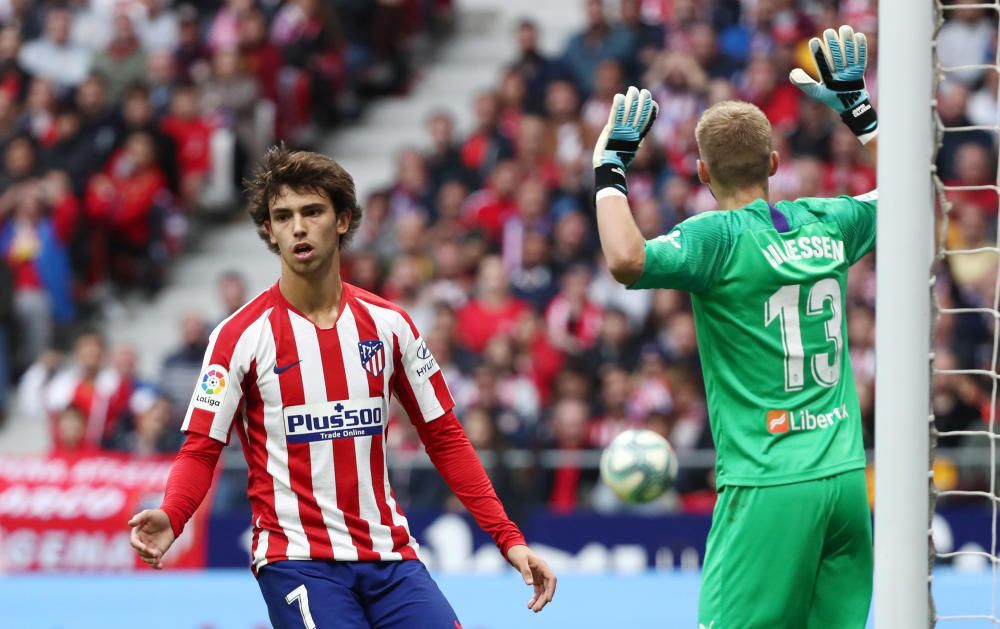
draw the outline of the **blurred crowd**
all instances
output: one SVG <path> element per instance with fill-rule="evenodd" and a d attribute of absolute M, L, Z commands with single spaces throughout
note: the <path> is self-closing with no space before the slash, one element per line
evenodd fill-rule
<path fill-rule="evenodd" d="M 427 142 L 400 151 L 394 181 L 366 198 L 364 222 L 344 258 L 344 278 L 406 308 L 444 371 L 462 421 L 506 504 L 515 509 L 540 505 L 559 511 L 615 507 L 584 455 L 605 445 L 624 428 L 646 426 L 667 436 L 681 454 L 712 449 L 690 299 L 676 291 L 626 291 L 611 278 L 601 258 L 593 210 L 591 152 L 615 93 L 634 83 L 651 89 L 661 113 L 628 174 L 631 203 L 643 235 L 654 238 L 690 216 L 716 208 L 712 196 L 696 179 L 694 128 L 701 111 L 719 100 L 736 98 L 756 103 L 771 120 L 782 166 L 771 180 L 772 201 L 809 196 L 858 195 L 875 189 L 875 166 L 835 113 L 801 95 L 785 78 L 792 67 L 812 68 L 807 41 L 825 28 L 847 23 L 869 36 L 868 84 L 877 107 L 877 3 L 872 0 L 580 0 L 586 23 L 555 55 L 541 49 L 539 26 L 528 17 L 515 26 L 517 50 L 491 89 L 473 96 L 474 127 L 459 132 L 453 111 L 434 111 L 426 118 Z M 1 247 L 13 298 L 0 312 L 22 326 L 8 342 L 9 369 L 27 369 L 20 381 L 22 411 L 51 418 L 56 447 L 109 447 L 138 453 L 172 451 L 180 444 L 175 430 L 194 385 L 211 323 L 205 313 L 191 312 L 181 321 L 178 348 L 149 383 L 135 372 L 135 347 L 106 348 L 99 334 L 81 333 L 64 359 L 51 352 L 53 328 L 80 320 L 80 312 L 105 282 L 155 286 L 160 258 L 177 254 L 191 213 L 214 205 L 212 160 L 224 151 L 231 155 L 228 184 L 272 137 L 303 145 L 312 128 L 350 119 L 367 96 L 406 88 L 408 42 L 438 28 L 450 9 L 442 1 L 228 1 L 220 6 L 178 5 L 162 0 L 73 2 L 68 9 L 10 0 L 0 6 L 0 133 L 4 143 Z M 972 129 L 942 134 L 936 173 L 945 187 L 938 213 L 939 235 L 948 250 L 996 247 L 997 198 L 996 185 L 996 132 Z M 867 444 L 871 446 L 874 404 L 875 265 L 870 255 L 850 270 L 848 328 Z M 943 73 L 937 108 L 943 128 L 997 124 L 997 70 L 969 69 Z M 994 63 L 998 13 L 971 7 L 947 12 L 936 47 L 944 67 Z M 994 308 L 998 262 L 996 252 L 946 256 L 935 289 L 942 307 Z M 939 317 L 935 340 L 938 366 L 993 370 L 994 320 L 988 313 Z M 950 375 L 934 379 L 933 402 L 940 430 L 981 430 L 992 413 L 990 376 Z M 433 470 L 390 465 L 397 493 L 412 507 L 448 505 L 448 492 Z M 715 488 L 709 463 L 683 469 L 675 492 L 658 507 L 697 511 L 711 508 Z M 397 408 L 389 456 L 402 460 L 420 448 L 415 433 Z M 219 283 L 224 316 L 247 297 L 239 274 L 226 274 Z M 105 4 L 131 7 L 105 23 L 93 16 Z M 519 461 L 509 455 L 518 451 L 556 453 Z M 941 446 L 961 445 L 969 439 L 944 436 Z M 212 134 L 228 129 L 228 144 Z"/>
<path fill-rule="evenodd" d="M 315 147 L 331 127 L 355 120 L 367 102 L 381 95 L 406 93 L 419 63 L 451 26 L 451 0 L 180 0 L 4 0 L 0 2 L 0 257 L 0 409 L 7 406 L 8 382 L 20 386 L 19 408 L 49 415 L 55 428 L 66 425 L 66 441 L 82 416 L 86 425 L 84 444 L 148 451 L 150 443 L 132 446 L 146 414 L 175 416 L 190 392 L 178 397 L 175 365 L 169 363 L 153 382 L 143 384 L 135 374 L 135 348 L 108 348 L 93 330 L 122 298 L 154 295 L 165 283 L 170 262 L 184 253 L 202 227 L 230 219 L 242 209 L 241 181 L 256 158 L 277 139 L 305 149 Z M 194 343 L 194 319 L 183 324 L 185 344 Z M 118 439 L 120 416 L 132 417 L 127 432 Z M 160 448 L 176 447 L 176 440 L 165 439 Z"/>

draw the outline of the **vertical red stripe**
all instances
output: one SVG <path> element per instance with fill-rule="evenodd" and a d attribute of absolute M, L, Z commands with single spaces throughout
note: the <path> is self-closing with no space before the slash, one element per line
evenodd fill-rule
<path fill-rule="evenodd" d="M 268 547 L 265 557 L 269 563 L 287 558 L 288 538 L 279 524 L 275 506 L 274 483 L 267 471 L 266 431 L 264 425 L 264 410 L 262 398 L 258 385 L 257 364 L 254 360 L 244 380 L 245 400 L 245 411 L 247 419 L 246 430 L 241 422 L 237 422 L 237 429 L 248 464 L 248 495 L 252 511 L 254 530 L 251 557 L 256 552 L 261 529 L 269 532 Z"/>
<path fill-rule="evenodd" d="M 333 455 L 338 508 L 342 511 L 353 545 L 357 548 L 359 561 L 378 561 L 381 557 L 372 550 L 372 543 L 367 523 L 360 515 L 358 475 L 355 445 L 353 439 L 332 439 Z M 323 358 L 323 370 L 327 391 L 327 397 L 329 401 L 344 400 L 350 398 L 339 335 L 336 327 L 317 331 L 319 339 L 320 353 Z"/>
<path fill-rule="evenodd" d="M 416 552 L 412 546 L 407 545 L 399 549 L 399 551 L 404 559 L 413 560 L 419 559 Z M 395 495 L 394 490 L 390 487 L 389 493 L 395 505 L 395 510 L 399 516 L 405 518 L 404 512 L 398 500 Z M 409 536 L 408 531 L 407 534 Z"/>
<path fill-rule="evenodd" d="M 299 516 L 309 544 L 309 556 L 314 559 L 333 558 L 333 550 L 328 530 L 314 494 L 312 483 L 310 443 L 287 443 L 288 468 L 291 488 L 298 500 Z M 271 321 L 276 348 L 276 365 L 290 365 L 298 362 L 299 358 L 289 312 L 284 308 L 277 308 L 272 312 Z M 278 376 L 284 407 L 305 404 L 302 380 L 305 370 L 313 366 L 301 366 L 297 368 L 285 370 Z"/>
<path fill-rule="evenodd" d="M 392 382 L 393 391 L 406 411 L 411 423 L 423 422 L 424 418 L 404 367 L 398 338 L 394 333 L 393 338 L 393 352 L 394 368 Z"/>
<path fill-rule="evenodd" d="M 419 408 L 408 380 L 403 370 L 402 358 L 399 346 L 399 338 L 393 333 L 393 355 L 394 369 L 391 384 L 392 389 L 405 409 L 412 424 L 420 415 Z M 392 489 L 390 487 L 390 495 L 395 503 L 397 512 L 401 517 L 405 517 L 403 510 Z"/>
<path fill-rule="evenodd" d="M 371 467 L 372 483 L 382 525 L 389 527 L 394 551 L 402 553 L 405 558 L 410 559 L 416 558 L 415 552 L 409 545 L 409 535 L 404 527 L 394 524 L 385 492 L 385 465 L 384 436 L 388 421 L 386 416 L 383 434 L 372 436 L 371 451 Z M 362 340 L 379 338 L 375 322 L 367 308 L 360 304 L 353 310 L 357 324 L 359 336 Z M 369 395 L 373 397 L 387 397 L 387 393 L 384 389 L 384 377 L 380 374 L 377 378 L 366 371 L 368 377 Z M 379 355 L 384 359 L 385 353 L 384 349 Z"/>

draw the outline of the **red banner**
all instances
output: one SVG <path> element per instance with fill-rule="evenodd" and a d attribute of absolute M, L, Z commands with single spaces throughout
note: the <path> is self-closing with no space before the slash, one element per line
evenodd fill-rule
<path fill-rule="evenodd" d="M 62 572 L 130 570 L 144 566 L 130 546 L 127 522 L 134 513 L 160 505 L 173 457 L 134 458 L 122 455 L 102 454 L 79 456 L 0 456 L 0 572 L 53 571 Z M 210 494 L 179 538 L 175 541 L 163 561 L 165 567 L 197 568 L 205 566 L 205 548 L 206 522 L 211 500 Z"/>

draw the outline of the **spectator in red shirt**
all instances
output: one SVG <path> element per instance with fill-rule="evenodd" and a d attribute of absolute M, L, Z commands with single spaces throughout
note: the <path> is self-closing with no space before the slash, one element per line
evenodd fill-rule
<path fill-rule="evenodd" d="M 497 92 L 500 112 L 499 117 L 499 128 L 503 134 L 510 138 L 517 138 L 522 118 L 525 113 L 524 104 L 526 89 L 525 79 L 515 67 L 508 67 L 503 72 Z"/>
<path fill-rule="evenodd" d="M 770 56 L 759 55 L 752 58 L 745 71 L 740 92 L 741 98 L 758 106 L 764 113 L 777 131 L 795 126 L 798 116 L 800 94 L 797 88 L 782 76 L 780 82 L 774 61 Z"/>
<path fill-rule="evenodd" d="M 171 424 L 171 407 L 168 400 L 150 388 L 144 388 L 133 392 L 128 403 L 128 408 L 124 410 L 132 420 L 122 422 L 122 427 L 108 443 L 109 449 L 126 452 L 141 457 L 176 452 L 179 446 L 178 439 L 179 433 Z"/>
<path fill-rule="evenodd" d="M 300 70 L 307 80 L 310 106 L 314 117 L 321 122 L 332 122 L 343 111 L 349 111 L 357 107 L 356 103 L 350 103 L 344 88 L 348 78 L 345 72 L 343 31 L 338 14 L 330 3 L 317 0 L 298 0 L 284 3 L 278 10 L 271 23 L 271 40 L 280 48 L 286 64 Z"/>
<path fill-rule="evenodd" d="M 165 175 L 156 163 L 156 150 L 151 135 L 141 132 L 134 132 L 127 138 L 123 148 L 113 156 L 103 173 L 96 175 L 90 182 L 85 197 L 87 211 L 93 225 L 101 227 L 107 240 L 107 263 L 113 279 L 125 284 L 133 284 L 151 269 L 145 268 L 155 220 L 159 217 L 157 211 L 166 207 L 169 197 L 169 191 Z"/>
<path fill-rule="evenodd" d="M 958 186 L 996 186 L 994 159 L 987 148 L 977 142 L 968 142 L 959 146 L 955 153 L 954 169 L 956 174 L 955 178 L 947 181 L 947 185 Z M 998 196 L 996 190 L 983 188 L 978 190 L 963 190 L 947 192 L 948 199 L 956 204 L 971 204 L 987 216 L 996 216 L 998 209 Z"/>
<path fill-rule="evenodd" d="M 511 158 L 513 154 L 513 145 L 510 138 L 504 135 L 500 127 L 500 102 L 498 94 L 493 91 L 483 91 L 475 98 L 475 128 L 461 147 L 461 156 L 463 164 L 471 173 L 475 173 L 481 182 L 498 166 L 498 162 Z"/>
<path fill-rule="evenodd" d="M 104 341 L 100 335 L 94 332 L 84 332 L 75 340 L 73 362 L 61 369 L 44 388 L 45 405 L 49 412 L 53 423 L 53 430 L 57 433 L 59 429 L 58 420 L 63 411 L 72 406 L 79 409 L 86 421 L 83 429 L 84 439 L 88 445 L 97 446 L 99 432 L 98 428 L 102 427 L 106 416 L 108 400 L 103 391 L 96 385 L 104 363 L 105 353 Z"/>
<path fill-rule="evenodd" d="M 256 78 L 262 97 L 276 103 L 278 102 L 278 76 L 283 63 L 280 51 L 269 39 L 265 18 L 259 10 L 253 8 L 239 15 L 239 49 L 242 54 L 244 66 Z"/>
<path fill-rule="evenodd" d="M 149 89 L 144 84 L 130 86 L 126 93 L 122 108 L 122 120 L 125 133 L 141 131 L 149 134 L 153 139 L 156 149 L 157 163 L 167 178 L 169 187 L 174 191 L 179 190 L 179 178 L 176 146 L 172 137 L 161 130 Z"/>
<path fill-rule="evenodd" d="M 459 339 L 463 346 L 474 352 L 482 352 L 495 335 L 511 331 L 519 318 L 528 307 L 526 303 L 510 296 L 508 280 L 500 258 L 495 256 L 487 256 L 480 262 L 477 283 L 476 296 L 457 311 Z"/>
<path fill-rule="evenodd" d="M 552 412 L 551 422 L 552 428 L 552 446 L 562 454 L 587 449 L 591 446 L 588 436 L 590 412 L 586 403 L 580 399 L 564 398 L 555 403 Z M 587 500 L 585 494 L 592 486 L 595 474 L 593 468 L 585 470 L 576 462 L 568 461 L 562 463 L 552 471 L 549 483 L 548 506 L 557 513 L 571 513 Z"/>
<path fill-rule="evenodd" d="M 21 38 L 16 26 L 11 24 L 0 30 L 0 91 L 9 95 L 13 100 L 20 101 L 24 95 L 28 82 L 28 74 L 20 68 L 17 58 L 21 45 Z"/>
<path fill-rule="evenodd" d="M 492 244 L 498 244 L 501 240 L 504 224 L 517 213 L 516 193 L 519 180 L 517 165 L 511 161 L 503 161 L 493 171 L 486 186 L 468 198 L 464 212 L 466 224 L 471 228 L 481 230 Z"/>
<path fill-rule="evenodd" d="M 93 433 L 93 440 L 102 443 L 107 443 L 121 433 L 126 432 L 123 419 L 131 414 L 130 407 L 134 394 L 145 386 L 137 374 L 137 359 L 136 348 L 127 342 L 113 348 L 110 365 L 101 372 L 97 380 L 97 386 L 107 401 L 107 405 L 102 426 L 95 422 L 91 429 Z"/>
<path fill-rule="evenodd" d="M 545 316 L 548 333 L 553 344 L 567 354 L 579 355 L 592 346 L 599 335 L 601 326 L 602 308 L 589 300 L 588 290 L 592 277 L 591 269 L 583 265 L 574 265 L 565 272 L 562 278 L 562 289 L 549 304 Z"/>
<path fill-rule="evenodd" d="M 213 129 L 209 118 L 202 115 L 199 110 L 198 92 L 193 85 L 181 85 L 176 88 L 171 98 L 170 113 L 162 118 L 161 125 L 162 130 L 173 138 L 177 148 L 177 157 L 180 179 L 181 199 L 188 209 L 196 206 L 211 166 L 210 142 Z"/>
<path fill-rule="evenodd" d="M 543 404 L 548 404 L 554 380 L 564 365 L 565 357 L 549 340 L 545 327 L 539 315 L 533 311 L 527 309 L 519 318 L 513 332 L 513 340 L 517 346 L 519 367 L 534 383 Z"/>
<path fill-rule="evenodd" d="M 87 441 L 85 437 L 87 419 L 84 411 L 76 405 L 69 405 L 59 413 L 55 423 L 52 441 L 52 453 L 58 455 L 73 455 L 77 456 L 95 453 L 99 451 L 97 447 Z"/>

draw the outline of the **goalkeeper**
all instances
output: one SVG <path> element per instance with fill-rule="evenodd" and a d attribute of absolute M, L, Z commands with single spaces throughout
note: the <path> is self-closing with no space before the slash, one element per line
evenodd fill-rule
<path fill-rule="evenodd" d="M 779 155 L 771 149 L 771 126 L 761 111 L 750 103 L 721 101 L 704 112 L 695 130 L 699 149 L 698 176 L 716 198 L 720 210 L 690 218 L 656 239 L 644 241 L 628 206 L 625 172 L 658 111 L 648 92 L 633 87 L 614 98 L 611 115 L 595 149 L 596 206 L 601 245 L 613 277 L 631 289 L 672 288 L 691 292 L 717 462 L 718 499 L 708 540 L 699 603 L 699 624 L 706 629 L 859 629 L 865 626 L 871 598 L 873 560 L 859 407 L 846 340 L 845 295 L 849 267 L 874 248 L 876 236 L 876 195 L 768 203 L 768 178 L 778 170 Z M 789 77 L 803 92 L 833 108 L 875 158 L 877 119 L 864 83 L 867 52 L 865 36 L 844 25 L 809 41 L 820 81 L 795 68 Z"/>

